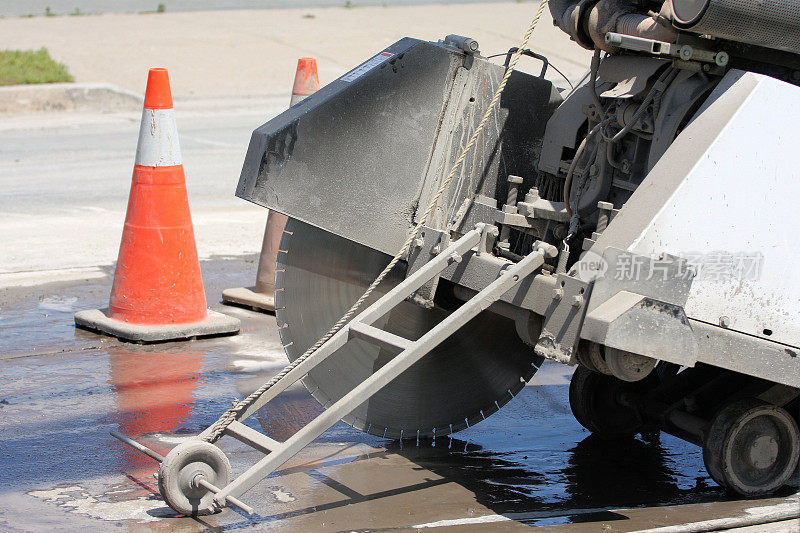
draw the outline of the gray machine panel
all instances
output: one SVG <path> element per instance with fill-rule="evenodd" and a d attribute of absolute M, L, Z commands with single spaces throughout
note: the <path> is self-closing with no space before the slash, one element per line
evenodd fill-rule
<path fill-rule="evenodd" d="M 505 69 L 476 56 L 471 62 L 463 52 L 444 45 L 405 38 L 254 131 L 237 190 L 236 195 L 388 254 L 397 253 L 415 219 L 416 210 L 425 208 L 474 130 L 502 78 Z M 533 182 L 545 123 L 562 99 L 549 81 L 515 72 L 489 125 L 451 188 L 450 197 L 442 198 L 428 225 L 439 229 L 446 227 L 467 198 L 476 192 L 492 197 L 504 194 L 508 174 L 520 175 Z"/>
<path fill-rule="evenodd" d="M 649 258 L 664 253 L 685 258 L 699 270 L 692 284 L 685 306 L 686 315 L 691 319 L 788 346 L 800 347 L 800 322 L 797 311 L 800 307 L 800 278 L 793 274 L 796 262 L 797 199 L 800 194 L 797 157 L 789 146 L 800 130 L 800 114 L 796 104 L 800 89 L 766 76 L 731 70 L 691 122 L 677 138 L 594 245 L 592 251 L 599 254 L 608 247 L 621 248 Z"/>

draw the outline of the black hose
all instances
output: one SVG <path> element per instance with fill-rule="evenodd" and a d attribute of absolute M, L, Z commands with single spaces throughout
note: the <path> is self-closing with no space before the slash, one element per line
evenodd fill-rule
<path fill-rule="evenodd" d="M 631 129 L 640 120 L 646 109 L 652 102 L 656 95 L 662 92 L 670 85 L 678 73 L 678 69 L 673 68 L 667 71 L 660 76 L 635 113 L 625 126 L 610 139 L 610 143 L 618 143 Z"/>
<path fill-rule="evenodd" d="M 569 194 L 572 182 L 572 178 L 579 159 L 580 159 L 588 143 L 602 128 L 605 124 L 605 122 L 601 122 L 592 128 L 580 144 L 571 163 L 566 176 L 563 192 L 563 196 L 567 212 L 571 218 L 573 214 L 569 204 Z"/>

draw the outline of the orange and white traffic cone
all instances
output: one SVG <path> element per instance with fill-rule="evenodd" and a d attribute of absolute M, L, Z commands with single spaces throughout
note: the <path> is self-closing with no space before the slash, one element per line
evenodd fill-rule
<path fill-rule="evenodd" d="M 286 215 L 273 211 L 269 211 L 258 267 L 255 286 L 251 288 L 239 287 L 224 290 L 222 294 L 223 303 L 243 306 L 258 310 L 270 312 L 275 312 L 274 291 L 275 268 L 278 250 L 285 225 L 288 219 Z M 298 62 L 291 100 L 292 106 L 308 97 L 320 88 L 316 59 L 310 58 L 300 58 Z"/>
<path fill-rule="evenodd" d="M 290 106 L 293 106 L 319 90 L 320 86 L 316 59 L 312 58 L 299 58 L 290 102 Z"/>
<path fill-rule="evenodd" d="M 75 314 L 75 325 L 127 340 L 151 342 L 239 332 L 240 326 L 238 319 L 208 310 L 189 210 L 188 198 L 167 70 L 156 68 L 149 71 L 144 107 L 126 218 L 107 315 L 101 310 L 82 311 Z"/>

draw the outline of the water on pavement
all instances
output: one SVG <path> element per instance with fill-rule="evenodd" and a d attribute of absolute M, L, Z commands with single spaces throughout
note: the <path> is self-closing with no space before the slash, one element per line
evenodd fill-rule
<path fill-rule="evenodd" d="M 187 530 L 209 527 L 232 530 L 247 526 L 273 530 L 389 530 L 400 527 L 441 525 L 439 521 L 549 526 L 574 523 L 605 524 L 613 529 L 630 527 L 627 517 L 615 510 L 628 507 L 657 507 L 725 501 L 726 497 L 705 473 L 699 448 L 669 436 L 654 434 L 622 442 L 607 442 L 590 436 L 572 417 L 568 404 L 569 367 L 545 365 L 528 387 L 498 413 L 457 435 L 432 441 L 391 442 L 364 434 L 341 423 L 242 498 L 257 509 L 251 518 L 232 511 L 197 520 L 177 517 L 158 497 L 154 461 L 112 439 L 108 431 L 120 430 L 162 453 L 208 426 L 237 398 L 244 397 L 286 364 L 272 316 L 231 307 L 224 310 L 243 319 L 244 332 L 236 337 L 152 345 L 127 344 L 72 328 L 72 316 L 76 309 L 102 306 L 108 294 L 108 278 L 21 289 L 5 289 L 0 317 L 0 418 L 2 425 L 0 464 L 0 527 L 25 530 L 48 528 L 166 527 Z M 247 422 L 281 441 L 322 411 L 299 384 Z M 221 288 L 246 283 L 252 259 L 204 261 L 209 299 L 213 306 Z M 220 441 L 237 475 L 261 458 L 260 454 L 237 442 Z"/>

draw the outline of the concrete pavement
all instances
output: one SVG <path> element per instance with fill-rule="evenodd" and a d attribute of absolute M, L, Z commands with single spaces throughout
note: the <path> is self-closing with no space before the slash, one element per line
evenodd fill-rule
<path fill-rule="evenodd" d="M 147 69 L 153 66 L 169 67 L 174 97 L 179 100 L 213 97 L 264 97 L 289 94 L 298 56 L 313 56 L 319 60 L 321 83 L 326 84 L 402 37 L 409 36 L 430 40 L 438 40 L 451 33 L 473 36 L 479 41 L 484 55 L 504 52 L 518 44 L 537 8 L 537 3 L 491 3 L 388 7 L 283 9 L 169 13 L 156 15 L 118 14 L 78 17 L 49 17 L 0 19 L 0 48 L 37 49 L 45 45 L 56 60 L 65 63 L 78 82 L 105 82 L 139 93 L 143 92 Z M 576 45 L 545 16 L 534 34 L 530 47 L 544 54 L 571 78 L 579 77 L 586 71 L 590 53 Z M 535 60 L 523 60 L 521 67 L 537 74 L 540 66 Z"/>
<path fill-rule="evenodd" d="M 95 267 L 112 264 L 116 259 L 126 209 L 141 114 L 137 113 L 102 115 L 75 113 L 56 114 L 10 118 L 0 122 L 0 182 L 4 186 L 0 196 L 0 239 L 5 251 L 0 257 L 0 286 L 14 285 L 26 280 L 71 277 L 68 272 L 80 277 L 99 272 Z M 177 118 L 198 249 L 201 257 L 236 255 L 258 252 L 267 212 L 233 196 L 251 131 L 287 105 L 282 101 L 266 102 L 260 110 L 227 110 L 223 113 L 177 109 Z"/>
<path fill-rule="evenodd" d="M 170 12 L 245 9 L 258 9 L 322 7 L 334 7 L 343 8 L 348 5 L 352 7 L 439 4 L 462 4 L 483 2 L 487 0 L 351 0 L 348 4 L 347 0 L 226 0 L 222 3 L 218 0 L 115 0 L 112 4 L 106 0 L 28 0 L 23 3 L 13 0 L 0 0 L 0 16 L 11 16 L 44 15 L 49 7 L 50 14 L 65 15 L 73 14 L 78 10 L 82 14 L 119 13 L 136 13 L 146 11 L 155 11 L 160 3 Z M 499 2 L 506 0 L 488 0 Z"/>

